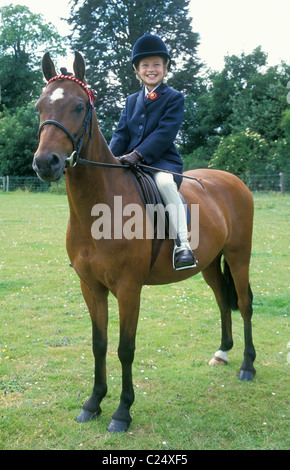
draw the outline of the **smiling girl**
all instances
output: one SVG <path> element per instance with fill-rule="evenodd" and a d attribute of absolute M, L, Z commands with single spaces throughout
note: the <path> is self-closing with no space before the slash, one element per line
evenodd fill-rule
<path fill-rule="evenodd" d="M 178 189 L 182 181 L 182 160 L 174 144 L 175 139 L 182 121 L 184 109 L 184 97 L 181 93 L 167 86 L 164 81 L 171 64 L 171 57 L 165 44 L 159 36 L 146 34 L 137 40 L 133 48 L 131 63 L 137 78 L 143 85 L 142 90 L 128 97 L 120 118 L 119 123 L 110 143 L 110 148 L 113 154 L 124 164 L 134 166 L 141 162 L 159 169 L 180 174 L 180 176 L 159 171 L 151 173 L 154 179 L 169 213 L 172 222 L 175 226 L 176 235 L 173 257 L 173 267 L 177 270 L 188 269 L 196 266 L 196 261 L 189 244 L 188 240 L 186 215 L 184 210 L 179 210 L 181 203 Z"/>

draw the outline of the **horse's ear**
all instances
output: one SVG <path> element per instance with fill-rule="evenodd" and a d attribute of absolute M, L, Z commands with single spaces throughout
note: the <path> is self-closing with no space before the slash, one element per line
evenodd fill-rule
<path fill-rule="evenodd" d="M 42 60 L 42 68 L 43 74 L 47 81 L 49 81 L 52 77 L 56 76 L 56 72 L 54 64 L 50 57 L 50 56 L 49 52 L 46 52 L 43 57 Z"/>
<path fill-rule="evenodd" d="M 85 61 L 82 55 L 77 51 L 75 51 L 75 57 L 73 67 L 74 72 L 77 79 L 83 82 L 85 82 Z"/>

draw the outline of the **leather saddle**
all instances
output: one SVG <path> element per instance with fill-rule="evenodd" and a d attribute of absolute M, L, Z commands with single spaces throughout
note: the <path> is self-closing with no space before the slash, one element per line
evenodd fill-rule
<path fill-rule="evenodd" d="M 145 208 L 149 205 L 155 206 L 160 204 L 165 207 L 164 203 L 154 180 L 150 173 L 137 166 L 132 168 L 132 174 L 135 185 L 138 192 Z M 151 268 L 156 260 L 160 250 L 163 240 L 158 238 L 157 237 L 156 218 L 154 221 L 154 235 L 152 251 L 151 264 Z M 186 212 L 187 218 L 187 226 L 190 222 L 190 212 L 188 207 L 181 193 L 179 192 L 180 198 Z M 169 216 L 168 211 L 165 211 L 165 233 L 167 237 L 169 233 Z M 176 241 L 178 245 L 179 244 L 177 239 Z"/>

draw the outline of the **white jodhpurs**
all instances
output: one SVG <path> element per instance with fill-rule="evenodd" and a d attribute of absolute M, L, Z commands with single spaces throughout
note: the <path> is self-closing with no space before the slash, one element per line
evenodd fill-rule
<path fill-rule="evenodd" d="M 168 210 L 170 221 L 173 225 L 174 230 L 177 234 L 182 245 L 188 246 L 187 220 L 186 213 L 178 192 L 177 186 L 175 182 L 172 174 L 160 172 L 154 172 L 152 175 L 154 179 L 167 210 Z"/>

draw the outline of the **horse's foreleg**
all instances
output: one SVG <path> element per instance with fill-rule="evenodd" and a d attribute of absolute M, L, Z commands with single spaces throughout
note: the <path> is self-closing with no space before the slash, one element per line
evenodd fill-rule
<path fill-rule="evenodd" d="M 127 430 L 132 420 L 130 414 L 130 409 L 134 401 L 134 393 L 132 377 L 132 364 L 134 359 L 135 345 L 135 341 L 140 304 L 140 293 L 135 291 L 131 288 L 118 295 L 120 322 L 120 335 L 118 351 L 118 356 L 120 360 L 122 368 L 122 389 L 119 407 L 113 415 L 111 422 L 108 427 L 107 430 L 114 433 L 123 432 Z"/>
<path fill-rule="evenodd" d="M 95 378 L 93 392 L 89 400 L 84 404 L 81 412 L 77 418 L 77 422 L 85 422 L 90 420 L 97 416 L 101 413 L 101 409 L 100 404 L 107 392 L 106 373 L 107 332 L 108 314 L 108 306 L 107 302 L 108 292 L 104 286 L 97 286 L 99 287 L 92 292 L 85 283 L 81 282 L 82 293 L 89 309 L 92 323 L 92 338 L 93 352 L 95 360 Z"/>

